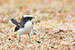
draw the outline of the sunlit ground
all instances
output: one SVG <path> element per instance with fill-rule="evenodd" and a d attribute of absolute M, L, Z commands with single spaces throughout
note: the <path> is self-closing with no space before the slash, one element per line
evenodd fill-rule
<path fill-rule="evenodd" d="M 75 50 L 75 0 L 0 0 L 0 50 Z M 23 15 L 26 14 L 30 14 L 34 16 L 35 18 L 34 20 L 33 18 L 34 25 L 33 29 L 37 31 L 37 33 L 35 36 L 32 31 L 31 33 L 31 41 L 29 44 L 29 37 L 26 35 L 22 35 L 21 38 L 21 42 L 18 42 L 18 34 L 19 33 L 15 32 L 14 31 L 15 26 L 10 23 L 9 22 L 10 19 L 16 17 L 18 17 Z"/>

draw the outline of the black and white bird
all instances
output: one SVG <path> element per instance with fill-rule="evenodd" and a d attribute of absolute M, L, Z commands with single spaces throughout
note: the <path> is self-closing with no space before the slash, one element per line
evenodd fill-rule
<path fill-rule="evenodd" d="M 15 29 L 13 30 L 16 31 L 19 33 L 19 42 L 20 40 L 21 34 L 28 34 L 29 38 L 30 41 L 30 33 L 33 27 L 32 19 L 35 18 L 31 15 L 24 15 L 24 16 L 16 18 L 13 18 L 9 21 L 16 25 Z"/>

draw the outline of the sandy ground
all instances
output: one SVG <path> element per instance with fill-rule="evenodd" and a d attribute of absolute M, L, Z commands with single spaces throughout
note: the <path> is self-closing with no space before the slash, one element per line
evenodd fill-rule
<path fill-rule="evenodd" d="M 0 50 L 75 50 L 75 0 L 0 0 Z M 29 44 L 29 37 L 26 35 L 25 34 L 21 36 L 21 42 L 18 42 L 18 34 L 19 33 L 15 32 L 14 31 L 15 26 L 8 22 L 11 18 L 18 17 L 23 15 L 26 14 L 30 14 L 34 16 L 35 18 L 34 20 L 33 18 L 34 25 L 33 30 L 34 28 L 37 32 L 36 33 L 38 34 L 34 35 L 32 31 L 31 33 L 31 41 Z"/>

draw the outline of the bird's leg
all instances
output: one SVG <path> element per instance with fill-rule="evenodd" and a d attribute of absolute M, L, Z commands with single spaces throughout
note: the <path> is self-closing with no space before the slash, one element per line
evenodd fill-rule
<path fill-rule="evenodd" d="M 31 40 L 30 34 L 28 34 L 29 38 L 29 42 L 30 44 Z"/>
<path fill-rule="evenodd" d="M 21 34 L 19 34 L 19 43 L 21 40 Z"/>

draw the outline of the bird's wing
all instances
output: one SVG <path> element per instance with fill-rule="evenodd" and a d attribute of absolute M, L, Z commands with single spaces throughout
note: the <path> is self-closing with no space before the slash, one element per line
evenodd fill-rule
<path fill-rule="evenodd" d="M 9 20 L 9 22 L 17 26 L 15 28 L 14 31 L 20 30 L 19 29 L 21 25 L 20 23 L 21 21 L 21 17 L 17 17 L 15 18 L 11 18 L 13 19 Z"/>
<path fill-rule="evenodd" d="M 20 27 L 21 26 L 16 26 L 14 31 L 18 31 Z"/>
<path fill-rule="evenodd" d="M 13 18 L 9 21 L 12 23 L 18 26 L 20 22 L 17 18 Z"/>

